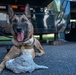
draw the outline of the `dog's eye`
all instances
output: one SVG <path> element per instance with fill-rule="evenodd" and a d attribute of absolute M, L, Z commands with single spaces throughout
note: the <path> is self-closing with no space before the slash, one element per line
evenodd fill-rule
<path fill-rule="evenodd" d="M 21 21 L 23 22 L 27 21 L 27 20 L 23 18 Z"/>

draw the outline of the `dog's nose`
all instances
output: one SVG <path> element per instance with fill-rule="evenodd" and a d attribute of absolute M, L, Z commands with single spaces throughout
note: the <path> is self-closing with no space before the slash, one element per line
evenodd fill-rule
<path fill-rule="evenodd" d="M 20 27 L 18 27 L 16 28 L 17 32 L 22 32 L 22 28 Z"/>

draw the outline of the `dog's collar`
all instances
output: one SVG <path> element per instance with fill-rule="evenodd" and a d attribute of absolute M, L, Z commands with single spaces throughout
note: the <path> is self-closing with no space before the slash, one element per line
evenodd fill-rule
<path fill-rule="evenodd" d="M 20 49 L 23 47 L 27 49 L 31 49 L 35 46 L 33 46 L 34 42 L 35 41 L 33 36 L 28 40 L 21 43 L 23 44 L 19 45 L 14 45 Z"/>
<path fill-rule="evenodd" d="M 23 42 L 23 45 L 29 45 L 33 44 L 34 40 L 34 39 L 33 35 L 31 38 L 26 41 Z"/>
<path fill-rule="evenodd" d="M 23 47 L 27 49 L 32 49 L 34 46 L 33 47 L 34 43 L 35 40 L 33 36 L 30 36 L 32 37 L 27 40 L 23 42 L 17 42 L 13 37 L 12 42 L 15 44 L 13 45 L 20 49 Z"/>

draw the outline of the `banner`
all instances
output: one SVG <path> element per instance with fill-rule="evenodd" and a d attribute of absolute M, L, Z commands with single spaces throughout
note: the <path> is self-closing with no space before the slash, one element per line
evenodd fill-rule
<path fill-rule="evenodd" d="M 75 1 L 76 3 L 76 0 L 68 0 L 71 1 Z"/>
<path fill-rule="evenodd" d="M 60 0 L 54 0 L 56 4 L 58 11 L 60 11 Z"/>

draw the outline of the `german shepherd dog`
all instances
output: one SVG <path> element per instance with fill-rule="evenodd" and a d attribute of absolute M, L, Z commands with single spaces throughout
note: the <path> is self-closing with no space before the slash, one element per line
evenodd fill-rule
<path fill-rule="evenodd" d="M 22 52 L 20 51 L 25 49 L 29 51 L 29 52 L 32 56 L 33 59 L 36 55 L 40 56 L 46 53 L 44 52 L 42 47 L 40 43 L 36 38 L 35 40 L 33 33 L 34 35 L 34 29 L 30 19 L 31 19 L 31 14 L 29 4 L 26 4 L 25 9 L 24 15 L 23 13 L 21 16 L 19 16 L 15 14 L 14 13 L 13 9 L 9 6 L 8 10 L 8 14 L 10 19 L 11 28 L 11 32 L 13 37 L 12 36 L 12 41 L 14 44 L 14 45 L 7 54 L 3 60 L 0 65 L 0 72 L 2 72 L 5 67 L 5 64 L 7 60 L 18 57 L 21 53 Z M 36 52 L 35 50 L 36 48 Z"/>

